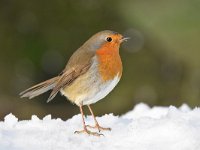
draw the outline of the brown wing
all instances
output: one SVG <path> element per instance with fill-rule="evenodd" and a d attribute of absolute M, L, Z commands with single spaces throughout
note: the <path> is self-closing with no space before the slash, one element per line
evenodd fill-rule
<path fill-rule="evenodd" d="M 61 72 L 60 77 L 52 91 L 47 101 L 47 102 L 51 101 L 62 88 L 66 86 L 71 84 L 74 80 L 87 71 L 91 65 L 91 63 L 92 59 L 95 54 L 95 52 L 91 50 L 91 48 L 84 44 L 77 50 L 76 50 L 70 58 L 64 70 Z"/>
<path fill-rule="evenodd" d="M 59 80 L 58 81 L 56 85 L 53 89 L 47 101 L 47 102 L 51 101 L 62 88 L 68 85 L 69 85 L 77 78 L 81 75 L 83 74 L 90 68 L 91 64 L 92 63 L 88 63 L 84 65 L 80 65 L 67 70 L 62 73 Z"/>

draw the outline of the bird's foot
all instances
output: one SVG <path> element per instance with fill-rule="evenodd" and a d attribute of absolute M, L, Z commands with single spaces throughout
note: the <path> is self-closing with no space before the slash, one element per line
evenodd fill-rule
<path fill-rule="evenodd" d="M 108 128 L 102 127 L 98 124 L 94 125 L 96 126 L 87 125 L 86 127 L 95 129 L 96 128 L 97 128 L 99 132 L 103 130 L 111 131 L 111 128 Z"/>
<path fill-rule="evenodd" d="M 73 132 L 76 134 L 85 133 L 89 135 L 98 136 L 98 137 L 104 134 L 100 134 L 96 132 L 93 132 L 89 130 L 85 127 L 83 130 Z"/>

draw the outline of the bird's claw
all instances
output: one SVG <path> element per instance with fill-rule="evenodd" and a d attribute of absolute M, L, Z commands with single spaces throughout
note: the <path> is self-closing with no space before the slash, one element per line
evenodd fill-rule
<path fill-rule="evenodd" d="M 95 129 L 96 127 L 100 133 L 101 130 L 104 130 L 111 131 L 111 128 L 108 128 L 102 127 L 98 124 L 94 125 L 96 126 L 86 125 L 86 127 Z"/>
<path fill-rule="evenodd" d="M 85 133 L 89 135 L 98 136 L 99 137 L 100 136 L 104 136 L 104 135 L 99 133 L 90 131 L 86 128 L 85 128 L 82 130 L 73 132 L 76 134 Z"/>

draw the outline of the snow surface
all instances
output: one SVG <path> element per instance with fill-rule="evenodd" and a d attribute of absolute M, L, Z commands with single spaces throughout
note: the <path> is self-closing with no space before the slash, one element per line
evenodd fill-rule
<path fill-rule="evenodd" d="M 100 137 L 89 136 L 85 134 L 74 134 L 74 131 L 82 128 L 81 115 L 76 115 L 70 119 L 64 121 L 60 119 L 52 119 L 50 114 L 41 120 L 37 116 L 33 115 L 31 120 L 26 120 L 20 121 L 12 114 L 7 115 L 0 123 L 0 150 L 77 150 L 105 150 L 178 150 L 200 150 L 200 108 L 191 109 L 185 104 L 178 108 L 172 106 L 168 107 L 155 107 L 151 108 L 145 104 L 137 104 L 133 110 L 121 116 L 115 116 L 112 114 L 102 116 L 97 118 L 100 124 L 105 127 L 112 127 L 112 131 L 107 131 L 101 132 L 105 135 Z M 93 124 L 92 116 L 88 116 L 86 119 L 87 124 Z"/>

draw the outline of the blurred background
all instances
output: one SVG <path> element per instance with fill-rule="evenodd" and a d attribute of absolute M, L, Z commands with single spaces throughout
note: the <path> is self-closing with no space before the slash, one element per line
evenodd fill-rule
<path fill-rule="evenodd" d="M 191 107 L 199 106 L 200 102 L 200 0 L 170 0 L 166 1 L 154 0 L 150 1 L 140 0 L 129 0 L 123 1 L 119 0 L 111 1 L 103 0 L 99 1 L 93 0 L 58 0 L 54 1 L 44 0 L 40 1 L 30 0 L 0 0 L 0 91 L 0 119 L 11 112 L 21 119 L 30 119 L 31 115 L 35 114 L 41 117 L 51 113 L 54 118 L 58 118 L 66 119 L 74 115 L 80 113 L 78 107 L 72 104 L 59 94 L 50 103 L 46 103 L 49 92 L 36 98 L 31 100 L 26 99 L 20 99 L 18 94 L 30 86 L 57 75 L 61 72 L 72 53 L 92 35 L 100 30 L 110 29 L 131 37 L 131 40 L 123 44 L 120 51 L 122 58 L 124 68 L 123 77 L 117 87 L 103 100 L 93 105 L 95 114 L 100 115 L 107 113 L 112 113 L 119 115 L 128 111 L 133 108 L 136 103 L 144 102 L 151 106 L 158 105 L 165 106 L 172 105 L 179 106 L 185 102 Z M 88 113 L 88 109 L 84 110 Z"/>

